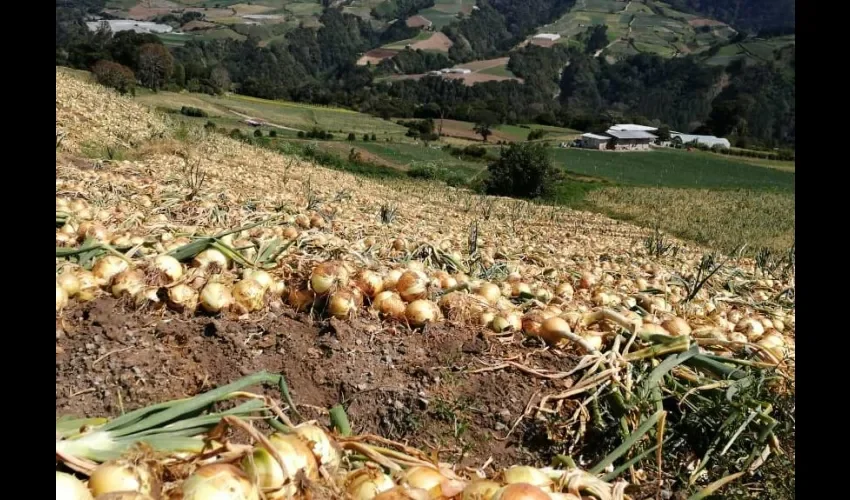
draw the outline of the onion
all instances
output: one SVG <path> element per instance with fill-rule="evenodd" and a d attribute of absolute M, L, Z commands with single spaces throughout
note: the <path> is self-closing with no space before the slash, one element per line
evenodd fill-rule
<path fill-rule="evenodd" d="M 168 305 L 179 312 L 186 311 L 192 311 L 196 307 L 198 299 L 198 293 L 192 288 L 185 284 L 179 284 L 168 289 Z"/>
<path fill-rule="evenodd" d="M 528 284 L 520 282 L 514 282 L 511 286 L 511 297 L 516 298 L 529 298 L 533 297 L 530 286 Z"/>
<path fill-rule="evenodd" d="M 488 303 L 492 304 L 496 304 L 501 297 L 501 292 L 498 286 L 488 282 L 484 282 L 486 283 L 482 283 L 476 292 L 476 294 L 484 298 Z"/>
<path fill-rule="evenodd" d="M 236 283 L 231 291 L 234 303 L 241 311 L 248 312 L 258 311 L 263 308 L 264 302 L 265 288 L 258 282 L 252 279 L 244 279 Z"/>
<path fill-rule="evenodd" d="M 73 272 L 65 271 L 57 276 L 56 281 L 59 286 L 66 292 L 68 297 L 74 297 L 80 290 L 80 280 Z"/>
<path fill-rule="evenodd" d="M 295 218 L 295 223 L 299 226 L 303 228 L 308 229 L 310 226 L 310 220 L 308 216 L 304 214 L 298 214 Z"/>
<path fill-rule="evenodd" d="M 752 318 L 745 318 L 736 323 L 735 331 L 745 334 L 750 341 L 754 341 L 760 338 L 764 333 L 764 327 L 762 323 Z"/>
<path fill-rule="evenodd" d="M 294 428 L 294 433 L 305 442 L 318 459 L 320 465 L 327 467 L 331 472 L 339 467 L 342 455 L 339 446 L 329 436 L 325 430 L 313 424 L 304 423 L 299 425 Z"/>
<path fill-rule="evenodd" d="M 596 277 L 591 273 L 586 271 L 581 273 L 581 276 L 579 282 L 579 289 L 589 289 L 593 287 L 598 281 Z"/>
<path fill-rule="evenodd" d="M 259 493 L 246 474 L 232 465 L 219 463 L 204 466 L 198 469 L 181 484 L 182 500 L 259 500 Z"/>
<path fill-rule="evenodd" d="M 315 299 L 315 294 L 312 290 L 306 289 L 291 288 L 288 295 L 288 301 L 297 311 L 302 312 L 311 308 Z"/>
<path fill-rule="evenodd" d="M 390 477 L 378 470 L 369 467 L 365 467 L 349 473 L 345 480 L 344 488 L 352 500 L 372 500 L 377 494 L 391 489 L 396 486 Z"/>
<path fill-rule="evenodd" d="M 435 492 L 439 494 L 434 496 L 442 496 L 442 491 L 441 484 L 448 479 L 437 470 L 431 467 L 415 466 L 407 470 L 402 477 L 402 484 L 406 484 L 413 488 L 421 489 L 430 492 Z"/>
<path fill-rule="evenodd" d="M 643 323 L 640 327 L 638 331 L 639 334 L 657 335 L 661 335 L 670 336 L 670 332 L 669 332 L 664 328 L 660 325 L 652 323 Z"/>
<path fill-rule="evenodd" d="M 407 246 L 406 243 L 403 239 L 395 239 L 392 243 L 392 249 L 398 251 L 405 251 Z"/>
<path fill-rule="evenodd" d="M 533 293 L 535 298 L 544 304 L 548 303 L 552 300 L 553 296 L 551 292 L 547 289 L 542 287 L 538 287 Z"/>
<path fill-rule="evenodd" d="M 383 290 L 395 290 L 397 283 L 399 279 L 403 273 L 403 271 L 399 269 L 394 269 L 389 271 L 383 281 Z"/>
<path fill-rule="evenodd" d="M 397 293 L 385 290 L 378 294 L 373 301 L 372 305 L 373 309 L 377 311 L 384 316 L 399 320 L 405 317 L 406 306 Z"/>
<path fill-rule="evenodd" d="M 200 304 L 203 309 L 210 313 L 217 313 L 224 309 L 228 308 L 233 302 L 233 297 L 228 287 L 222 283 L 216 282 L 210 282 L 205 285 L 200 294 Z"/>
<path fill-rule="evenodd" d="M 373 498 L 376 500 L 431 500 L 431 496 L 428 491 L 416 488 L 407 488 L 400 486 L 396 486 L 379 494 Z"/>
<path fill-rule="evenodd" d="M 515 483 L 504 487 L 495 492 L 491 500 L 550 500 L 550 496 L 543 490 L 533 485 L 526 483 Z"/>
<path fill-rule="evenodd" d="M 349 317 L 353 312 L 357 310 L 360 297 L 358 289 L 350 288 L 336 290 L 330 294 L 328 301 L 328 311 L 332 316 L 340 319 Z"/>
<path fill-rule="evenodd" d="M 406 302 L 410 302 L 425 298 L 427 294 L 428 279 L 420 272 L 410 270 L 404 272 L 399 279 L 396 285 L 396 289 L 402 299 Z"/>
<path fill-rule="evenodd" d="M 439 316 L 439 309 L 435 304 L 427 300 L 416 300 L 407 305 L 405 312 L 405 316 L 410 325 L 416 327 L 424 326 L 427 323 L 436 321 Z"/>
<path fill-rule="evenodd" d="M 536 468 L 528 466 L 514 466 L 504 471 L 503 475 L 505 484 L 526 483 L 551 491 L 552 480 L 543 472 Z"/>
<path fill-rule="evenodd" d="M 481 479 L 470 482 L 463 491 L 462 500 L 490 500 L 493 496 L 500 488 L 499 483 L 486 479 Z"/>
<path fill-rule="evenodd" d="M 56 471 L 56 500 L 93 500 L 93 496 L 84 483 L 72 475 L 62 472 Z"/>
<path fill-rule="evenodd" d="M 164 276 L 172 283 L 178 280 L 183 274 L 183 270 L 182 266 L 178 260 L 170 255 L 163 254 L 156 257 L 153 262 L 153 268 L 155 269 Z"/>
<path fill-rule="evenodd" d="M 258 283 L 265 291 L 271 288 L 275 281 L 273 277 L 269 273 L 264 270 L 258 269 L 245 269 L 243 273 L 243 279 L 251 279 Z"/>
<path fill-rule="evenodd" d="M 290 227 L 285 228 L 282 233 L 285 238 L 289 240 L 293 240 L 297 238 L 299 234 L 298 230 L 292 226 L 288 226 Z"/>
<path fill-rule="evenodd" d="M 92 272 L 85 270 L 81 270 L 76 273 L 80 286 L 76 298 L 81 301 L 88 301 L 93 300 L 99 289 L 97 279 Z"/>
<path fill-rule="evenodd" d="M 355 278 L 355 284 L 366 297 L 373 298 L 383 291 L 384 281 L 382 277 L 373 271 L 367 270 L 362 270 Z"/>
<path fill-rule="evenodd" d="M 603 344 L 603 339 L 602 335 L 597 335 L 588 333 L 581 336 L 584 340 L 592 347 L 597 351 L 601 349 Z"/>
<path fill-rule="evenodd" d="M 310 280 L 313 291 L 320 296 L 328 293 L 341 286 L 347 286 L 349 279 L 349 272 L 341 263 L 334 261 L 328 261 L 320 264 L 313 269 Z"/>
<path fill-rule="evenodd" d="M 673 336 L 678 336 L 689 335 L 692 331 L 691 327 L 688 324 L 684 319 L 674 316 L 661 323 L 661 326 L 666 330 Z"/>
<path fill-rule="evenodd" d="M 566 333 L 571 333 L 570 327 L 566 320 L 556 316 L 545 320 L 540 326 L 539 335 L 543 340 L 550 344 L 554 345 L 567 340 Z"/>
<path fill-rule="evenodd" d="M 141 464 L 132 463 L 125 460 L 116 460 L 100 464 L 92 473 L 88 482 L 88 486 L 93 495 L 97 496 L 107 493 L 132 491 L 159 498 L 161 491 L 161 485 L 154 473 L 147 467 Z"/>
<path fill-rule="evenodd" d="M 154 500 L 154 497 L 137 492 L 133 491 L 119 491 L 117 492 L 112 492 L 104 494 L 97 496 L 95 500 Z"/>
<path fill-rule="evenodd" d="M 192 266 L 204 270 L 208 270 L 213 273 L 217 273 L 228 268 L 228 258 L 220 251 L 214 248 L 208 248 L 196 255 L 192 261 Z"/>
<path fill-rule="evenodd" d="M 64 308 L 68 303 L 69 299 L 68 294 L 65 289 L 60 286 L 59 283 L 56 283 L 56 312 L 57 312 Z"/>
<path fill-rule="evenodd" d="M 318 479 L 318 465 L 313 453 L 299 437 L 293 434 L 284 434 L 276 433 L 269 436 L 269 440 L 280 456 L 285 467 L 285 474 L 280 465 L 269 451 L 262 447 L 256 447 L 251 455 L 246 456 L 242 462 L 242 467 L 248 476 L 262 488 L 280 488 L 287 479 L 292 480 L 296 478 L 299 473 L 303 473 L 307 479 Z M 268 497 L 275 499 L 292 497 L 296 492 L 294 484 L 290 484 Z"/>
<path fill-rule="evenodd" d="M 119 298 L 125 294 L 133 296 L 143 289 L 145 284 L 144 279 L 144 274 L 142 271 L 135 269 L 129 269 L 117 274 L 112 281 L 112 286 L 111 290 L 114 297 Z"/>
<path fill-rule="evenodd" d="M 787 353 L 787 351 L 784 338 L 779 333 L 772 329 L 770 333 L 766 334 L 758 340 L 757 345 L 758 345 L 767 349 L 772 353 L 780 360 L 784 359 Z"/>
<path fill-rule="evenodd" d="M 511 325 L 507 318 L 501 315 L 498 315 L 493 318 L 489 326 L 494 332 L 499 333 L 507 330 L 511 328 Z"/>
<path fill-rule="evenodd" d="M 113 277 L 124 270 L 128 269 L 129 265 L 125 260 L 113 255 L 107 255 L 97 261 L 92 268 L 92 273 L 96 279 L 99 285 L 107 285 Z"/>
<path fill-rule="evenodd" d="M 438 271 L 435 275 L 435 277 L 438 281 L 440 289 L 445 290 L 456 287 L 459 282 L 445 271 Z"/>
<path fill-rule="evenodd" d="M 272 296 L 278 297 L 282 297 L 286 291 L 286 282 L 283 280 L 275 280 L 269 288 L 268 291 Z"/>

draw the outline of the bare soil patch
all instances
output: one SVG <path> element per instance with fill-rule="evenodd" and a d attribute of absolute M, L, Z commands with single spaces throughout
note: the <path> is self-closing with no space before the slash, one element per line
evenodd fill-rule
<path fill-rule="evenodd" d="M 380 63 L 384 59 L 390 58 L 397 54 L 397 50 L 386 49 L 378 48 L 379 49 L 374 49 L 367 52 L 357 61 L 356 65 L 366 65 L 367 63 L 376 64 Z"/>
<path fill-rule="evenodd" d="M 308 317 L 283 310 L 249 321 L 201 316 L 187 317 L 167 312 L 138 312 L 125 308 L 122 302 L 106 296 L 89 303 L 73 305 L 57 322 L 56 387 L 56 416 L 114 416 L 148 404 L 196 394 L 261 370 L 285 374 L 300 412 L 307 418 L 328 419 L 323 410 L 341 401 L 345 405 L 356 432 L 373 432 L 440 452 L 441 458 L 456 460 L 465 465 L 481 465 L 491 456 L 496 467 L 541 461 L 541 456 L 525 446 L 531 419 L 522 420 L 507 440 L 503 439 L 533 397 L 563 389 L 569 380 L 554 381 L 534 378 L 510 368 L 475 374 L 464 373 L 509 355 L 506 347 L 473 329 L 441 325 L 414 333 L 399 325 L 385 325 L 363 318 L 347 322 L 333 320 L 314 323 Z M 524 363 L 539 368 L 567 370 L 577 362 L 574 356 L 541 350 Z"/>
<path fill-rule="evenodd" d="M 694 27 L 705 26 L 725 26 L 725 23 L 717 20 L 705 18 L 696 18 L 688 21 L 688 24 Z"/>
<path fill-rule="evenodd" d="M 434 50 L 444 52 L 448 52 L 453 43 L 443 32 L 435 32 L 426 40 L 420 41 L 410 46 L 414 49 L 429 50 Z"/>

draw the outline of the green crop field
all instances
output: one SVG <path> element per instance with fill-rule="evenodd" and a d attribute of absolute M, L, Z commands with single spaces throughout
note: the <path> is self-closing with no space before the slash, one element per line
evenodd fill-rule
<path fill-rule="evenodd" d="M 725 156 L 709 153 L 669 149 L 643 152 L 614 152 L 553 148 L 552 157 L 557 165 L 569 172 L 606 179 L 621 185 L 721 189 L 732 188 L 765 189 L 794 192 L 795 174 L 791 172 L 757 166 Z"/>
<path fill-rule="evenodd" d="M 426 147 L 422 145 L 406 143 L 368 142 L 356 142 L 357 146 L 387 161 L 404 168 L 410 168 L 422 163 L 432 163 L 448 170 L 462 173 L 466 175 L 474 175 L 486 169 L 487 165 L 485 162 L 478 162 L 466 161 L 455 157 L 438 147 Z"/>

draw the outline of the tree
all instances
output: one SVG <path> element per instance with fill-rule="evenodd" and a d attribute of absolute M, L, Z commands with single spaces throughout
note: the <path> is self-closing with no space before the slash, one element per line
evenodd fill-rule
<path fill-rule="evenodd" d="M 166 47 L 160 44 L 151 44 L 149 43 L 142 46 L 139 52 L 139 62 L 138 75 L 142 84 L 156 91 L 162 88 L 169 80 L 173 71 L 174 60 Z"/>
<path fill-rule="evenodd" d="M 513 143 L 506 149 L 502 149 L 499 159 L 488 166 L 489 177 L 485 185 L 486 191 L 490 194 L 510 196 L 525 198 L 535 198 L 546 195 L 552 187 L 557 179 L 557 173 L 544 145 L 540 143 L 526 143 Z"/>
<path fill-rule="evenodd" d="M 369 134 L 367 133 L 363 135 L 363 140 L 364 142 L 368 142 L 369 140 Z"/>
<path fill-rule="evenodd" d="M 231 83 L 230 75 L 226 68 L 220 65 L 216 65 L 211 71 L 210 76 L 210 80 L 214 87 L 221 92 L 226 92 L 230 91 Z"/>
<path fill-rule="evenodd" d="M 489 136 L 493 134 L 491 128 L 492 124 L 487 122 L 480 122 L 475 125 L 473 129 L 475 133 L 482 136 L 484 142 L 486 143 Z"/>
<path fill-rule="evenodd" d="M 671 136 L 670 135 L 670 127 L 666 125 L 663 125 L 657 129 L 656 135 L 660 141 L 669 141 Z"/>
<path fill-rule="evenodd" d="M 597 25 L 589 28 L 586 42 L 585 51 L 588 54 L 593 54 L 598 50 L 605 48 L 608 44 L 607 25 Z"/>
<path fill-rule="evenodd" d="M 351 132 L 348 135 L 347 140 L 350 141 L 355 141 L 356 139 L 355 133 Z"/>
<path fill-rule="evenodd" d="M 120 93 L 124 94 L 128 93 L 135 94 L 135 75 L 130 69 L 120 64 L 105 60 L 101 60 L 96 63 L 92 69 L 93 74 L 95 75 L 96 81 L 102 85 L 116 89 Z"/>

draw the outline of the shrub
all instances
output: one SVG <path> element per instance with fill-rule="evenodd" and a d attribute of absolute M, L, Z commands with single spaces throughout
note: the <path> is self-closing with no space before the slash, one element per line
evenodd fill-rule
<path fill-rule="evenodd" d="M 363 140 L 364 142 L 368 142 L 370 138 L 368 133 L 363 135 Z"/>
<path fill-rule="evenodd" d="M 275 130 L 271 130 L 268 132 L 268 136 L 274 138 L 278 137 L 277 136 L 277 131 Z"/>
<path fill-rule="evenodd" d="M 229 136 L 234 139 L 241 140 L 245 137 L 244 136 L 243 133 L 238 128 L 234 128 L 230 131 Z"/>
<path fill-rule="evenodd" d="M 547 132 L 541 129 L 535 129 L 530 131 L 527 137 L 527 141 L 532 141 L 540 139 L 542 139 L 546 133 Z"/>
<path fill-rule="evenodd" d="M 501 151 L 500 158 L 488 166 L 489 177 L 486 184 L 486 191 L 491 194 L 510 196 L 524 198 L 535 198 L 547 195 L 557 180 L 557 172 L 545 147 L 539 143 L 521 143 L 513 144 Z"/>
<path fill-rule="evenodd" d="M 213 122 L 209 120 L 204 125 L 205 130 L 211 131 L 215 131 L 216 129 L 216 124 Z"/>
<path fill-rule="evenodd" d="M 305 136 L 305 135 L 304 131 L 298 131 L 297 136 L 299 138 L 304 138 Z"/>
<path fill-rule="evenodd" d="M 254 134 L 253 132 L 254 137 L 258 137 L 258 138 L 263 136 L 262 131 L 259 129 L 255 129 Z"/>
<path fill-rule="evenodd" d="M 208 117 L 207 113 L 201 109 L 193 107 L 185 106 L 181 106 L 180 113 L 186 116 L 195 117 Z"/>
<path fill-rule="evenodd" d="M 352 132 L 350 132 L 347 137 L 347 140 L 350 141 L 355 141 L 356 139 L 356 137 L 354 133 Z"/>
<path fill-rule="evenodd" d="M 436 180 L 439 176 L 439 171 L 435 166 L 430 164 L 416 166 L 407 171 L 407 175 L 412 178 L 428 180 Z"/>
<path fill-rule="evenodd" d="M 376 135 L 377 134 L 373 133 L 371 135 L 371 141 L 376 141 L 377 139 Z"/>
<path fill-rule="evenodd" d="M 94 65 L 92 70 L 97 82 L 102 85 L 115 89 L 122 94 L 130 93 L 134 95 L 136 79 L 133 71 L 129 68 L 120 64 L 111 61 L 101 60 Z"/>
<path fill-rule="evenodd" d="M 477 158 L 481 158 L 485 156 L 487 152 L 486 148 L 479 146 L 473 145 L 469 145 L 464 147 L 462 151 L 463 155 L 469 156 Z"/>

